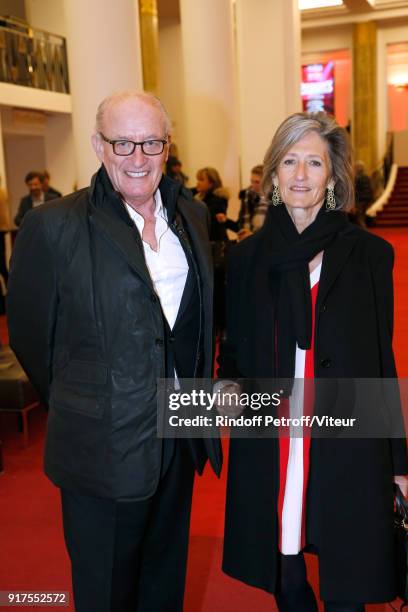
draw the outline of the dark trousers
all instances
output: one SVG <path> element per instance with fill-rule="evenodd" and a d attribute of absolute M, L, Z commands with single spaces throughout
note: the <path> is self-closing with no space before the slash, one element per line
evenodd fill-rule
<path fill-rule="evenodd" d="M 169 466 L 162 478 L 154 496 L 144 501 L 119 501 L 89 497 L 65 490 L 61 491 L 65 541 L 71 559 L 73 584 L 76 612 L 182 612 L 183 603 L 194 470 L 190 454 L 184 440 L 178 440 Z"/>
<path fill-rule="evenodd" d="M 311 587 L 307 580 L 305 559 L 303 553 L 296 555 L 280 555 L 280 587 L 279 591 L 275 596 L 276 601 L 280 612 L 317 612 L 318 608 L 315 596 Z M 325 612 L 364 612 L 365 608 L 364 604 L 329 602 L 325 602 L 324 607 Z"/>

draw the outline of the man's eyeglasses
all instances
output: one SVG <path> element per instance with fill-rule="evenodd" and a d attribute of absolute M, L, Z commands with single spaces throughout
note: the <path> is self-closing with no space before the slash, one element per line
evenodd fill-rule
<path fill-rule="evenodd" d="M 99 133 L 103 140 L 111 144 L 113 148 L 114 153 L 119 156 L 128 156 L 133 154 L 137 145 L 141 146 L 142 152 L 146 155 L 150 156 L 159 155 L 163 152 L 164 148 L 168 141 L 164 139 L 151 139 L 140 142 L 136 142 L 128 140 L 111 140 L 107 138 L 100 132 Z"/>

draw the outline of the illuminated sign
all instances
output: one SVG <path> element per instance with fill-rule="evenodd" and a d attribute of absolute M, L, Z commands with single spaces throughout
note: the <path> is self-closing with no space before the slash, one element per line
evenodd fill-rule
<path fill-rule="evenodd" d="M 303 106 L 303 110 L 309 112 L 324 111 L 330 114 L 334 114 L 334 62 L 330 62 L 323 64 L 311 64 L 302 66 L 302 72 L 301 93 Z"/>

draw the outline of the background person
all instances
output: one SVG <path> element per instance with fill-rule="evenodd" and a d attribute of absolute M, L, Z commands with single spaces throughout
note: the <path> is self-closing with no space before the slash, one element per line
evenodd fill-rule
<path fill-rule="evenodd" d="M 351 157 L 347 134 L 330 116 L 319 112 L 293 114 L 280 125 L 264 158 L 263 192 L 273 198 L 263 229 L 234 248 L 229 264 L 227 340 L 222 348 L 219 375 L 224 378 L 313 378 L 320 379 L 397 377 L 392 348 L 393 294 L 392 278 L 393 250 L 387 242 L 349 223 L 345 211 L 354 205 Z M 303 551 L 316 552 L 319 558 L 320 592 L 326 611 L 361 612 L 365 602 L 386 602 L 396 598 L 393 528 L 393 479 L 407 473 L 406 439 L 306 438 L 230 440 L 223 570 L 232 576 L 274 594 L 280 611 L 317 611 L 317 603 L 307 579 Z M 317 414 L 331 414 L 331 406 L 313 406 Z"/>
<path fill-rule="evenodd" d="M 182 163 L 179 159 L 175 157 L 169 156 L 169 157 L 166 163 L 166 175 L 180 183 L 184 186 L 188 183 L 188 177 L 183 173 L 182 168 Z"/>
<path fill-rule="evenodd" d="M 53 194 L 44 193 L 43 188 L 43 184 L 44 178 L 42 173 L 34 171 L 27 173 L 25 178 L 25 182 L 30 193 L 22 198 L 21 198 L 16 216 L 15 215 L 14 222 L 16 226 L 20 226 L 21 223 L 26 213 L 33 208 L 37 207 L 54 198 Z"/>
<path fill-rule="evenodd" d="M 50 175 L 48 171 L 44 169 L 43 176 L 43 184 L 42 186 L 44 193 L 47 193 L 55 198 L 58 198 L 62 196 L 62 193 L 50 185 Z"/>
<path fill-rule="evenodd" d="M 366 228 L 366 211 L 373 202 L 374 200 L 374 192 L 370 178 L 366 173 L 364 162 L 358 160 L 355 164 L 355 198 L 356 220 L 360 226 Z"/>
<path fill-rule="evenodd" d="M 257 165 L 252 168 L 250 178 L 250 184 L 246 189 L 242 189 L 239 193 L 239 198 L 241 202 L 241 206 L 238 219 L 240 230 L 238 234 L 240 240 L 250 235 L 262 227 L 267 211 L 268 205 L 261 197 L 261 184 L 263 172 L 263 165 Z"/>
<path fill-rule="evenodd" d="M 225 290 L 226 256 L 229 240 L 227 233 L 227 229 L 238 232 L 239 228 L 238 223 L 228 218 L 227 213 L 229 193 L 223 186 L 221 178 L 217 170 L 211 167 L 205 167 L 197 171 L 197 180 L 196 187 L 193 191 L 195 198 L 205 203 L 208 209 L 210 220 L 210 238 L 212 245 L 212 250 L 214 269 L 214 322 L 217 335 L 223 335 L 225 327 Z"/>
<path fill-rule="evenodd" d="M 49 406 L 45 458 L 46 475 L 61 489 L 65 541 L 71 561 L 76 612 L 182 612 L 194 470 L 202 472 L 208 458 L 218 474 L 221 468 L 221 449 L 217 439 L 161 439 L 157 437 L 157 378 L 210 377 L 212 370 L 212 272 L 207 230 L 207 211 L 201 203 L 192 202 L 190 191 L 161 174 L 168 152 L 171 122 L 161 102 L 151 94 L 124 91 L 104 99 L 98 109 L 92 144 L 101 165 L 89 187 L 53 203 L 35 209 L 26 215 L 13 248 L 8 297 L 9 342 L 30 379 Z"/>
<path fill-rule="evenodd" d="M 205 167 L 198 170 L 196 186 L 193 190 L 196 198 L 204 202 L 207 206 L 210 216 L 211 223 L 210 230 L 210 240 L 216 242 L 228 242 L 228 238 L 226 230 L 229 229 L 235 232 L 240 228 L 237 223 L 227 217 L 227 212 L 229 196 L 228 189 L 224 188 L 218 171 L 214 168 L 210 167 Z"/>

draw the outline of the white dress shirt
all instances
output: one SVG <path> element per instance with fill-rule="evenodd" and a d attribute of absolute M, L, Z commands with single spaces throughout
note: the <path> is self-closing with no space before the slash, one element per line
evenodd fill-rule
<path fill-rule="evenodd" d="M 37 198 L 32 197 L 32 207 L 34 208 L 43 204 L 44 204 L 45 200 L 45 197 L 43 192 L 41 192 L 40 196 Z"/>
<path fill-rule="evenodd" d="M 154 287 L 159 299 L 170 329 L 172 329 L 176 321 L 188 273 L 189 266 L 184 252 L 178 238 L 169 227 L 167 217 L 167 212 L 163 205 L 160 192 L 158 189 L 155 194 L 155 208 L 154 215 L 156 219 L 155 228 L 155 233 L 157 244 L 157 251 L 155 251 L 142 239 L 146 263 Z M 129 205 L 125 202 L 129 214 L 136 225 L 142 238 L 144 223 L 144 218 Z"/>

